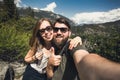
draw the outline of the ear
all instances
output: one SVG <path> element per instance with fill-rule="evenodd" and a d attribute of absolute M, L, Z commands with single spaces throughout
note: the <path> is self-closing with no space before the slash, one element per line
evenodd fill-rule
<path fill-rule="evenodd" d="M 69 30 L 69 38 L 71 35 L 71 30 Z"/>

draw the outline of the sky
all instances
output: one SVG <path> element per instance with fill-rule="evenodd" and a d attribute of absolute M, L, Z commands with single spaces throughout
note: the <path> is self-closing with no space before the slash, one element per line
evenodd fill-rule
<path fill-rule="evenodd" d="M 67 17 L 72 20 L 77 24 L 86 24 L 99 23 L 103 23 L 113 21 L 120 20 L 120 0 L 15 0 L 16 5 L 19 7 L 27 7 L 29 6 L 35 9 L 45 10 L 46 11 L 51 11 L 57 14 L 63 15 L 63 16 Z"/>

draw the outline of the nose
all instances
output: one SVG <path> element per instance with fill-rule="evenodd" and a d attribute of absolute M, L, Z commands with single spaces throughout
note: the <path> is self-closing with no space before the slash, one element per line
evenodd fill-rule
<path fill-rule="evenodd" d="M 46 31 L 45 29 L 45 33 L 48 33 L 47 29 Z"/>
<path fill-rule="evenodd" d="M 59 34 L 61 34 L 61 30 L 59 28 L 57 32 Z"/>

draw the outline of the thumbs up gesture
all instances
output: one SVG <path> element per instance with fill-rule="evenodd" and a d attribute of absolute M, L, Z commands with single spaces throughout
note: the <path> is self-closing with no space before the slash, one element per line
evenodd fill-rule
<path fill-rule="evenodd" d="M 61 61 L 61 56 L 59 55 L 55 55 L 55 52 L 53 46 L 51 49 L 51 54 L 48 60 L 48 65 L 55 66 L 59 66 Z"/>

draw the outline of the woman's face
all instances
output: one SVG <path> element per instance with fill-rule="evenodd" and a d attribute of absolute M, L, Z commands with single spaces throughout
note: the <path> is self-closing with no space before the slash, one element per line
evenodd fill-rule
<path fill-rule="evenodd" d="M 39 30 L 41 37 L 45 40 L 43 41 L 48 42 L 52 40 L 53 36 L 53 30 L 49 22 L 44 20 L 41 25 L 40 24 Z"/>

